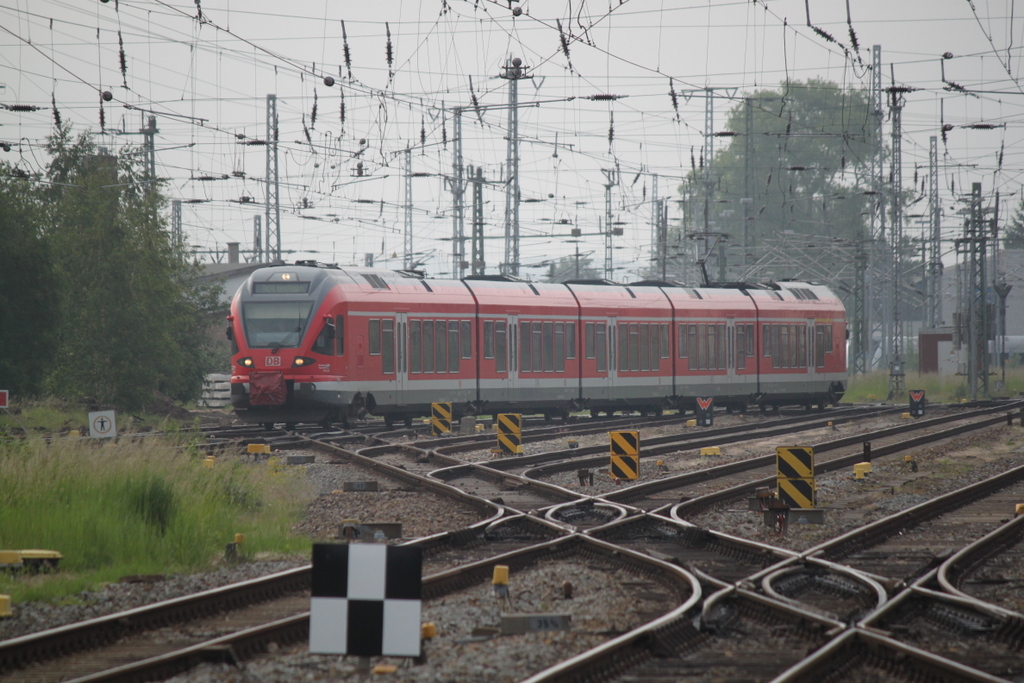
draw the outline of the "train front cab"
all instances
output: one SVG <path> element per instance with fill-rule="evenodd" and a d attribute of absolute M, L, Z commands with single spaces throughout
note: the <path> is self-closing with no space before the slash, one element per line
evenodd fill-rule
<path fill-rule="evenodd" d="M 237 415 L 244 421 L 263 424 L 307 422 L 329 422 L 343 416 L 341 407 L 351 404 L 354 392 L 339 380 L 345 373 L 345 320 L 338 280 L 351 280 L 340 271 L 297 265 L 267 268 L 255 271 L 236 294 L 232 304 L 228 330 L 234 346 L 232 359 L 231 400 Z"/>

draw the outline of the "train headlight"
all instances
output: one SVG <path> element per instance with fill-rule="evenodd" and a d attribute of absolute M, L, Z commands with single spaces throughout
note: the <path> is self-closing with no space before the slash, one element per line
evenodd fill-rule
<path fill-rule="evenodd" d="M 249 357 L 245 357 L 238 360 L 239 365 L 246 368 L 250 368 L 254 367 L 254 363 L 253 358 Z"/>
<path fill-rule="evenodd" d="M 293 360 L 292 367 L 304 367 L 312 365 L 316 362 L 314 358 L 304 357 L 298 356 Z"/>

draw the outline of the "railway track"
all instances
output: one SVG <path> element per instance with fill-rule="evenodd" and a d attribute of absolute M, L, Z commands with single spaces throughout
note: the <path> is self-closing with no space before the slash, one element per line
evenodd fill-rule
<path fill-rule="evenodd" d="M 574 628 L 575 656 L 561 649 L 533 659 L 535 667 L 520 676 L 530 681 L 605 680 L 637 681 L 678 675 L 706 681 L 735 676 L 782 680 L 841 680 L 850 675 L 907 681 L 914 670 L 927 672 L 931 680 L 1000 680 L 981 661 L 944 658 L 941 641 L 900 639 L 915 628 L 885 614 L 921 614 L 917 601 L 943 587 L 928 588 L 914 578 L 938 576 L 937 561 L 947 560 L 944 580 L 961 588 L 979 567 L 1020 546 L 1020 525 L 1008 525 L 996 539 L 972 552 L 917 557 L 908 567 L 882 571 L 861 555 L 907 528 L 974 508 L 973 536 L 995 528 L 1004 519 L 985 521 L 985 491 L 1002 490 L 1006 501 L 1024 495 L 1024 466 L 949 495 L 930 513 L 922 505 L 892 516 L 852 533 L 800 552 L 693 526 L 687 515 L 741 495 L 760 484 L 757 464 L 746 461 L 733 474 L 747 481 L 680 504 L 667 505 L 663 492 L 679 501 L 681 476 L 713 478 L 722 471 L 685 474 L 593 496 L 532 477 L 538 466 L 575 467 L 593 454 L 555 452 L 477 463 L 456 457 L 493 440 L 493 435 L 396 442 L 410 437 L 403 429 L 382 433 L 324 432 L 255 435 L 238 429 L 231 443 L 268 438 L 282 449 L 315 447 L 328 457 L 414 489 L 449 498 L 478 511 L 480 521 L 408 542 L 424 549 L 424 615 L 444 604 L 479 604 L 494 565 L 502 562 L 524 576 L 547 565 L 562 576 L 610 564 L 639 578 L 613 581 L 601 590 L 610 594 L 624 585 L 651 597 L 627 629 Z M 110 617 L 105 626 L 82 624 L 0 643 L 0 672 L 6 680 L 155 680 L 208 662 L 236 662 L 304 640 L 308 633 L 308 567 L 269 578 L 247 599 L 241 586 L 208 597 L 211 607 L 194 607 L 186 599 L 165 605 Z M 1011 609 L 969 603 L 988 620 L 982 630 L 991 637 L 993 655 L 1020 646 L 1021 623 Z M 885 444 L 903 430 L 845 436 L 854 441 L 821 452 L 855 448 L 867 437 L 877 459 L 926 443 L 924 435 Z M 1004 423 L 1007 406 L 962 415 L 963 425 L 942 417 L 941 439 Z M 680 450 L 709 439 L 709 430 L 650 445 Z M 563 439 L 569 432 L 562 426 L 531 431 L 534 442 Z M 767 423 L 760 431 L 800 429 L 820 418 L 804 416 L 785 425 Z M 110 657 L 91 668 L 72 668 L 101 657 L 92 647 L 103 642 Z M 823 471 L 838 468 L 855 453 L 820 462 Z M 37 661 L 63 651 L 79 654 L 43 665 Z M 962 608 L 966 597 L 937 594 Z M 179 631 L 189 631 L 202 637 L 180 643 Z M 852 652 L 859 658 L 856 670 L 843 663 Z M 441 644 L 428 647 L 431 657 L 443 658 Z M 56 678 L 27 676 L 44 670 L 57 671 Z M 126 662 L 126 651 L 145 660 Z M 607 432 L 610 420 L 592 428 Z M 491 636 L 462 635 L 470 641 Z"/>

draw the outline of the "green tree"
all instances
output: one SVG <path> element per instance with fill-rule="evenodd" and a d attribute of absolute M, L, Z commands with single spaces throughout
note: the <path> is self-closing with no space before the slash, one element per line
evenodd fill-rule
<path fill-rule="evenodd" d="M 53 358 L 57 305 L 54 295 L 54 278 L 49 246 L 42 219 L 42 205 L 32 183 L 17 168 L 0 162 L 0 231 L 3 247 L 0 251 L 0 365 L 0 388 L 8 389 L 16 396 L 36 396 L 41 390 L 45 372 Z"/>
<path fill-rule="evenodd" d="M 553 283 L 560 283 L 568 280 L 583 279 L 601 279 L 603 275 L 593 264 L 593 260 L 588 256 L 581 256 L 577 259 L 576 255 L 561 257 L 548 263 L 548 272 L 544 280 Z"/>
<path fill-rule="evenodd" d="M 1009 222 L 1004 229 L 1003 234 L 1003 247 L 1009 249 L 1024 249 L 1024 198 L 1022 198 Z"/>
<path fill-rule="evenodd" d="M 196 264 L 187 262 L 179 245 L 173 245 L 161 214 L 166 202 L 155 179 L 144 177 L 138 156 L 127 150 L 117 158 L 97 149 L 88 132 L 73 138 L 67 125 L 50 137 L 48 149 L 52 159 L 48 169 L 49 186 L 42 191 L 52 251 L 58 304 L 57 352 L 47 375 L 47 388 L 56 395 L 72 398 L 87 398 L 133 410 L 151 403 L 157 391 L 182 401 L 198 396 L 210 349 L 204 315 L 215 306 L 216 292 L 198 285 Z"/>
<path fill-rule="evenodd" d="M 861 241 L 869 237 L 864 215 L 871 210 L 872 197 L 863 193 L 871 187 L 870 166 L 877 144 L 872 124 L 869 96 L 864 90 L 845 88 L 823 79 L 787 82 L 777 89 L 754 90 L 729 111 L 723 128 L 727 135 L 715 137 L 718 144 L 729 141 L 713 155 L 713 201 L 705 204 L 706 186 L 700 152 L 696 156 L 689 180 L 681 187 L 687 217 L 685 229 L 691 232 L 703 231 L 705 206 L 709 228 L 729 234 L 730 262 L 753 261 L 769 246 L 796 237 L 812 236 L 817 240 Z"/>

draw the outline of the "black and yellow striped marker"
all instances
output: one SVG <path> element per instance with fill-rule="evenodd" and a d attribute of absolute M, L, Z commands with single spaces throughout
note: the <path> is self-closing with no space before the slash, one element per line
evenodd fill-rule
<path fill-rule="evenodd" d="M 796 478 L 781 478 L 777 479 L 778 495 L 781 502 L 794 509 L 815 509 L 815 483 L 814 479 Z"/>
<path fill-rule="evenodd" d="M 777 474 L 778 478 L 797 479 L 814 479 L 814 452 L 813 447 L 777 447 Z"/>
<path fill-rule="evenodd" d="M 608 433 L 610 438 L 610 472 L 613 478 L 635 480 L 639 475 L 639 431 L 613 431 Z"/>
<path fill-rule="evenodd" d="M 610 451 L 612 455 L 639 456 L 639 431 L 613 431 L 609 432 L 610 440 Z"/>
<path fill-rule="evenodd" d="M 499 414 L 497 417 L 497 431 L 498 449 L 502 454 L 519 455 L 523 453 L 521 430 L 522 430 L 522 418 L 521 414 Z"/>
<path fill-rule="evenodd" d="M 610 473 L 613 479 L 621 479 L 634 480 L 638 478 L 639 474 L 639 456 L 635 455 L 611 455 L 610 460 Z"/>
<path fill-rule="evenodd" d="M 452 416 L 452 405 L 450 402 L 440 403 L 436 402 L 432 404 L 431 429 L 431 436 L 438 436 L 451 432 Z"/>

